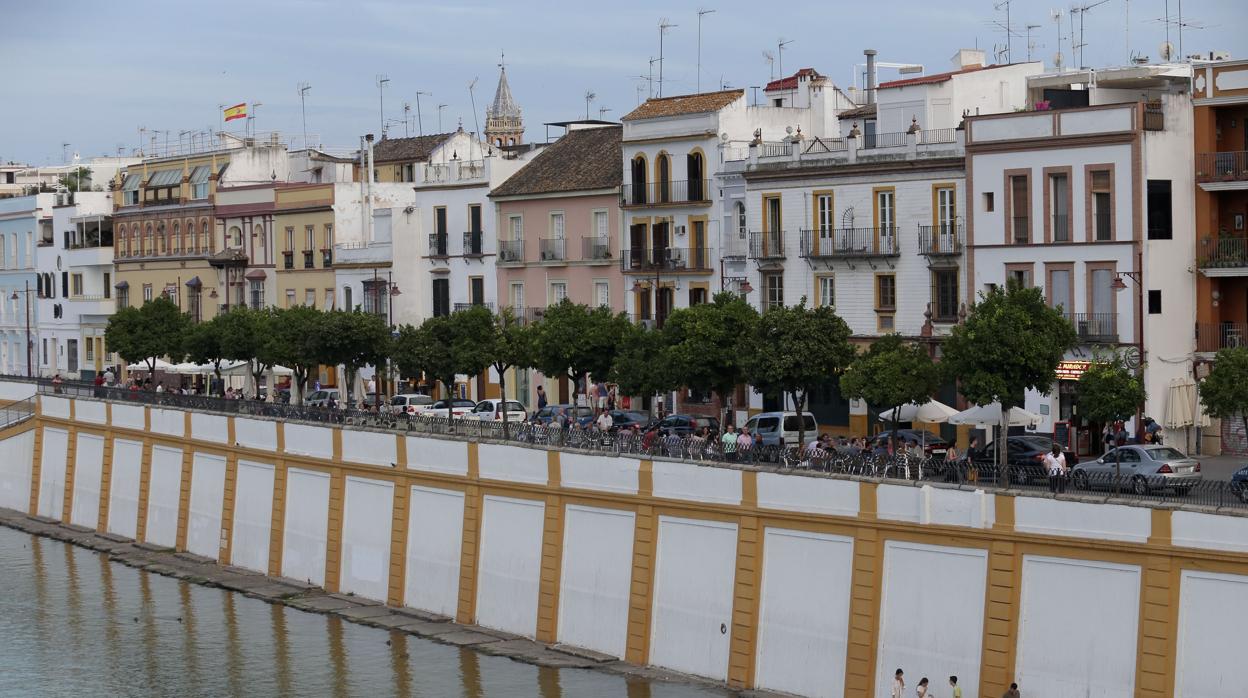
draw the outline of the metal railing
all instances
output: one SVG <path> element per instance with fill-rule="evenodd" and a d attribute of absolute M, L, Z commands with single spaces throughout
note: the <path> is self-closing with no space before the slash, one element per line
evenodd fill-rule
<path fill-rule="evenodd" d="M 1248 267 L 1248 237 L 1226 238 L 1211 238 L 1207 237 L 1201 240 L 1201 252 L 1198 265 L 1202 269 L 1223 268 L 1235 268 Z"/>
<path fill-rule="evenodd" d="M 940 129 L 932 129 L 919 131 L 918 139 L 917 140 L 919 144 L 930 144 L 955 143 L 957 139 L 957 128 L 942 128 Z"/>
<path fill-rule="evenodd" d="M 1160 103 L 1148 102 L 1144 108 L 1143 121 L 1144 131 L 1160 131 L 1164 130 L 1164 111 Z"/>
<path fill-rule="evenodd" d="M 477 307 L 484 307 L 492 311 L 494 310 L 494 303 L 488 302 L 473 302 L 463 303 L 453 303 L 453 311 L 462 311 Z"/>
<path fill-rule="evenodd" d="M 1178 504 L 1248 510 L 1248 487 L 1241 483 L 1201 479 L 1200 475 L 1154 476 L 1093 472 L 1074 465 L 1064 478 L 1050 478 L 1040 463 L 997 465 L 992 458 L 948 460 L 940 457 L 911 454 L 889 455 L 884 449 L 862 450 L 845 445 L 800 449 L 768 444 L 724 442 L 716 433 L 681 434 L 673 431 L 625 429 L 600 430 L 593 424 L 516 422 L 423 416 L 389 411 L 387 404 L 373 409 L 310 407 L 241 399 L 101 387 L 82 382 L 67 382 L 54 386 L 46 379 L 7 377 L 3 380 L 37 383 L 39 394 L 104 400 L 239 415 L 252 415 L 296 422 L 388 430 L 408 434 L 517 443 L 555 450 L 678 460 L 700 465 L 746 466 L 768 472 L 817 474 L 826 477 L 929 484 L 935 487 L 962 487 L 1026 495 L 1053 496 L 1095 503 L 1128 501 L 1169 506 Z M 13 419 L 27 419 L 34 410 L 33 398 L 13 408 Z"/>
<path fill-rule="evenodd" d="M 27 398 L 8 402 L 0 406 L 0 429 L 6 428 L 22 422 L 32 417 L 35 413 L 35 397 Z"/>
<path fill-rule="evenodd" d="M 1248 323 L 1220 322 L 1222 323 L 1197 323 L 1195 327 L 1196 348 L 1197 352 L 1213 353 L 1226 348 L 1234 348 L 1248 345 Z"/>
<path fill-rule="evenodd" d="M 621 267 L 623 272 L 643 272 L 664 271 L 671 272 L 694 271 L 711 271 L 711 257 L 710 250 L 706 248 L 669 248 L 660 249 L 632 248 L 624 250 L 621 257 Z"/>
<path fill-rule="evenodd" d="M 1019 244 L 1025 244 L 1030 242 L 1030 216 L 1013 216 L 1012 219 L 1011 237 L 1014 243 Z"/>
<path fill-rule="evenodd" d="M 302 252 L 303 260 L 303 269 L 310 269 L 314 268 L 314 254 L 311 250 Z"/>
<path fill-rule="evenodd" d="M 444 232 L 442 233 L 429 233 L 429 257 L 448 257 L 448 234 Z"/>
<path fill-rule="evenodd" d="M 918 225 L 918 236 L 919 254 L 923 256 L 956 256 L 962 254 L 964 246 L 963 225 L 946 223 L 938 225 Z"/>
<path fill-rule="evenodd" d="M 785 157 L 790 157 L 792 152 L 792 146 L 790 142 L 786 141 L 780 142 L 763 142 L 758 145 L 758 158 Z"/>
<path fill-rule="evenodd" d="M 642 184 L 625 184 L 621 186 L 620 207 L 633 207 L 651 205 L 691 203 L 703 204 L 709 202 L 710 180 L 703 179 L 680 180 L 661 182 L 650 182 Z"/>
<path fill-rule="evenodd" d="M 907 132 L 891 132 L 885 133 L 863 134 L 863 148 L 868 149 L 895 147 L 901 147 L 907 145 Z"/>
<path fill-rule="evenodd" d="M 482 256 L 483 252 L 483 233 L 480 231 L 468 231 L 463 233 L 463 254 L 466 256 Z"/>
<path fill-rule="evenodd" d="M 1068 242 L 1071 240 L 1070 221 L 1070 216 L 1067 214 L 1053 214 L 1051 217 L 1051 237 L 1054 242 Z"/>
<path fill-rule="evenodd" d="M 288 270 L 292 270 L 294 267 L 294 252 L 289 250 L 282 253 L 283 257 L 283 269 Z"/>
<path fill-rule="evenodd" d="M 1098 241 L 1108 241 L 1113 239 L 1114 232 L 1111 227 L 1112 219 L 1109 211 L 1099 211 L 1094 214 L 1093 218 L 1094 228 L 1092 236 L 1093 240 Z"/>
<path fill-rule="evenodd" d="M 1080 340 L 1095 342 L 1117 342 L 1119 338 L 1117 330 L 1117 313 L 1067 313 L 1067 317 L 1073 325 Z"/>
<path fill-rule="evenodd" d="M 803 230 L 799 255 L 804 258 L 817 259 L 878 257 L 898 256 L 899 252 L 897 230 L 894 226 L 887 228 L 843 228 L 812 230 Z"/>
<path fill-rule="evenodd" d="M 840 152 L 847 152 L 848 146 L 846 139 L 842 138 L 822 138 L 816 137 L 810 141 L 803 152 L 803 154 L 818 154 Z"/>
<path fill-rule="evenodd" d="M 610 237 L 587 236 L 582 238 L 582 259 L 588 261 L 609 261 L 613 258 L 611 250 Z"/>
<path fill-rule="evenodd" d="M 332 249 L 322 249 L 322 261 L 323 267 L 328 268 L 333 267 L 333 253 Z"/>
<path fill-rule="evenodd" d="M 522 263 L 524 260 L 524 239 L 516 240 L 500 240 L 498 243 L 499 249 L 497 263 L 504 264 L 509 264 Z"/>
<path fill-rule="evenodd" d="M 542 261 L 562 261 L 566 260 L 566 238 L 539 238 L 539 259 Z"/>
<path fill-rule="evenodd" d="M 1205 152 L 1196 154 L 1196 178 L 1198 183 L 1225 182 L 1239 182 L 1248 181 L 1248 151 L 1231 151 L 1229 152 Z"/>
<path fill-rule="evenodd" d="M 784 258 L 783 231 L 769 231 L 765 232 L 750 232 L 748 258 L 760 260 L 771 260 Z"/>

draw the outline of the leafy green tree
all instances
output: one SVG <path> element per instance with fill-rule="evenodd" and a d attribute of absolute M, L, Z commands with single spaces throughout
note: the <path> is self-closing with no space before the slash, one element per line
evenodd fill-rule
<path fill-rule="evenodd" d="M 711 302 L 673 311 L 662 328 L 662 335 L 666 348 L 664 359 L 674 373 L 685 386 L 701 391 L 715 393 L 726 415 L 733 391 L 745 380 L 745 356 L 741 350 L 742 339 L 752 333 L 759 317 L 757 311 L 740 296 L 729 292 L 720 292 Z"/>
<path fill-rule="evenodd" d="M 981 406 L 999 401 L 1002 409 L 1002 438 L 996 439 L 999 463 L 1008 463 L 1005 438 L 1010 410 L 1020 405 L 1026 390 L 1031 389 L 1047 395 L 1056 378 L 1055 368 L 1077 339 L 1073 326 L 1060 309 L 1048 306 L 1039 288 L 1025 288 L 1012 283 L 1006 288 L 996 288 L 981 294 L 980 299 L 971 309 L 965 323 L 955 326 L 944 347 L 942 362 L 951 375 L 958 378 L 962 395 Z"/>
<path fill-rule="evenodd" d="M 332 310 L 324 313 L 321 319 L 321 330 L 317 336 L 315 351 L 323 365 L 343 366 L 348 397 L 350 395 L 360 368 L 369 365 L 380 368 L 390 352 L 391 336 L 390 330 L 382 316 L 357 310 Z"/>
<path fill-rule="evenodd" d="M 534 365 L 545 375 L 551 377 L 567 375 L 573 380 L 574 391 L 578 389 L 587 376 L 608 377 L 620 343 L 631 325 L 625 314 L 614 315 L 605 305 L 593 309 L 566 299 L 560 303 L 547 309 L 543 318 L 534 325 L 533 351 Z"/>
<path fill-rule="evenodd" d="M 442 383 L 446 400 L 454 399 L 455 377 L 462 372 L 473 376 L 488 367 L 492 358 L 481 344 L 487 343 L 492 321 L 488 316 L 488 310 L 482 308 L 487 318 L 474 311 L 461 311 L 451 315 L 431 317 L 418 327 L 406 325 L 399 329 L 399 337 L 394 346 L 393 357 L 403 373 L 410 375 L 424 374 Z M 453 426 L 453 409 L 448 408 L 448 419 Z"/>
<path fill-rule="evenodd" d="M 629 395 L 653 395 L 673 390 L 679 386 L 679 381 L 674 378 L 674 372 L 667 355 L 668 348 L 660 331 L 648 329 L 639 325 L 631 325 L 625 330 L 608 376 L 611 381 L 617 384 L 621 393 Z"/>
<path fill-rule="evenodd" d="M 262 343 L 261 347 L 270 351 L 274 363 L 291 368 L 296 388 L 293 403 L 301 405 L 310 374 L 323 362 L 320 351 L 321 335 L 324 331 L 324 321 L 325 313 L 309 306 L 294 306 L 268 311 L 268 320 L 259 320 L 258 324 L 266 325 L 270 341 Z"/>
<path fill-rule="evenodd" d="M 1142 379 L 1128 370 L 1121 358 L 1115 354 L 1107 357 L 1098 357 L 1079 378 L 1077 386 L 1078 405 L 1081 415 L 1095 421 L 1111 423 L 1127 419 L 1145 402 L 1146 394 Z M 1121 474 L 1120 460 L 1121 453 L 1115 448 L 1116 482 Z"/>
<path fill-rule="evenodd" d="M 804 296 L 797 306 L 772 306 L 761 314 L 752 334 L 745 339 L 745 376 L 754 388 L 765 395 L 782 398 L 791 396 L 798 419 L 799 441 L 804 442 L 804 426 L 803 407 L 812 388 L 843 372 L 854 358 L 855 350 L 849 340 L 851 332 L 847 324 L 828 305 L 808 309 Z"/>
<path fill-rule="evenodd" d="M 533 362 L 533 329 L 515 317 L 511 308 L 504 307 L 496 314 L 492 314 L 486 308 L 476 307 L 464 311 L 464 322 L 483 326 L 471 334 L 485 334 L 485 354 L 489 357 L 490 365 L 499 376 L 500 392 L 505 401 L 507 396 L 506 383 L 506 372 L 513 368 L 529 368 Z M 505 438 L 509 436 L 508 413 L 505 408 L 502 413 L 503 429 Z M 490 324 L 486 334 L 484 325 L 487 319 Z"/>
<path fill-rule="evenodd" d="M 221 364 L 229 359 L 229 351 L 224 342 L 224 315 L 218 315 L 209 321 L 191 325 L 186 333 L 184 351 L 189 361 L 199 364 L 211 364 L 217 381 L 221 381 Z"/>
<path fill-rule="evenodd" d="M 1201 400 L 1208 414 L 1219 419 L 1233 419 L 1237 417 L 1242 420 L 1247 435 L 1248 433 L 1248 347 L 1221 349 L 1216 355 L 1213 365 L 1208 375 L 1200 383 L 1199 392 Z"/>
<path fill-rule="evenodd" d="M 847 397 L 866 400 L 872 406 L 893 408 L 893 417 L 890 421 L 893 451 L 897 453 L 897 418 L 901 406 L 909 403 L 922 404 L 940 387 L 940 370 L 923 347 L 913 342 L 907 342 L 900 335 L 890 334 L 877 339 L 867 351 L 857 356 L 840 379 L 841 392 Z"/>
<path fill-rule="evenodd" d="M 190 326 L 190 319 L 179 310 L 178 306 L 163 295 L 138 307 L 125 308 L 110 317 L 105 336 L 107 345 L 128 363 L 146 362 L 149 374 L 154 372 L 156 359 L 163 356 L 177 363 L 184 356 L 185 336 Z"/>
<path fill-rule="evenodd" d="M 248 369 L 257 387 L 265 373 L 278 363 L 275 352 L 277 348 L 272 330 L 272 325 L 275 311 L 271 309 L 254 310 L 246 306 L 234 306 L 229 311 L 214 318 L 213 322 L 220 324 L 222 338 L 221 342 L 225 352 L 225 358 L 232 361 L 243 361 L 248 363 Z M 275 391 L 270 388 L 269 395 L 270 402 L 275 398 Z"/>
<path fill-rule="evenodd" d="M 58 183 L 69 191 L 77 192 L 82 191 L 90 191 L 92 188 L 92 181 L 91 170 L 85 167 L 79 167 L 74 170 L 66 174 L 59 178 Z"/>

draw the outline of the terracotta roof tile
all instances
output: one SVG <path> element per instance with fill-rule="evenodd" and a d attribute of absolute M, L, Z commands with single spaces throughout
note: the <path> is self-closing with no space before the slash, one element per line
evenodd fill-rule
<path fill-rule="evenodd" d="M 573 130 L 552 144 L 547 146 L 531 161 L 491 192 L 491 196 L 510 196 L 530 194 L 568 192 L 614 188 L 620 185 L 622 178 L 622 126 L 608 126 Z"/>
<path fill-rule="evenodd" d="M 823 78 L 822 75 L 812 68 L 803 68 L 793 75 L 788 77 L 770 81 L 764 88 L 765 92 L 780 90 L 791 90 L 796 88 L 800 77 L 809 77 L 813 79 Z"/>
<path fill-rule="evenodd" d="M 727 106 L 738 99 L 743 98 L 745 93 L 743 88 L 723 91 L 649 99 L 631 112 L 623 117 L 623 121 L 637 120 L 717 111 Z"/>
<path fill-rule="evenodd" d="M 877 89 L 886 89 L 925 84 L 933 84 L 948 81 L 957 75 L 984 70 L 1006 67 L 1013 64 L 996 64 L 985 66 L 972 65 L 959 70 L 951 71 L 930 75 L 891 81 L 879 84 Z"/>
<path fill-rule="evenodd" d="M 374 144 L 374 163 L 383 163 L 400 161 L 405 162 L 415 162 L 424 161 L 428 159 L 432 151 L 451 137 L 454 133 L 444 133 L 406 138 L 384 138 Z"/>

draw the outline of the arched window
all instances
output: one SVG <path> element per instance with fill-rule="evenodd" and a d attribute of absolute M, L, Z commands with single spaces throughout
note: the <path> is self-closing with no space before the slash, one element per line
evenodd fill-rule
<path fill-rule="evenodd" d="M 695 151 L 688 154 L 686 158 L 687 162 L 688 201 L 701 201 L 705 199 L 705 171 L 703 153 Z"/>
<path fill-rule="evenodd" d="M 227 247 L 241 247 L 242 243 L 242 234 L 241 229 L 237 226 L 231 226 L 226 237 L 224 242 Z"/>
<path fill-rule="evenodd" d="M 171 250 L 174 254 L 179 254 L 181 250 L 181 243 L 180 224 L 178 221 L 174 221 L 172 225 Z"/>
<path fill-rule="evenodd" d="M 638 154 L 631 160 L 631 189 L 630 196 L 626 197 L 632 204 L 644 204 L 648 202 L 647 171 L 647 164 L 644 154 Z"/>
<path fill-rule="evenodd" d="M 158 252 L 161 256 L 166 255 L 167 251 L 167 237 L 165 224 L 162 222 L 157 225 L 156 234 L 157 242 L 153 249 L 154 253 Z"/>
<path fill-rule="evenodd" d="M 193 252 L 195 243 L 194 238 L 195 222 L 191 219 L 185 220 L 182 246 L 183 252 L 188 254 Z"/>
<path fill-rule="evenodd" d="M 209 224 L 206 219 L 201 219 L 200 231 L 199 252 L 202 253 L 207 253 L 211 251 L 209 232 Z"/>
<path fill-rule="evenodd" d="M 140 241 L 140 255 L 144 256 L 149 253 L 153 252 L 153 227 L 150 222 L 146 225 L 144 238 Z"/>
<path fill-rule="evenodd" d="M 670 157 L 665 153 L 661 153 L 657 156 L 656 163 L 657 199 L 658 203 L 665 203 L 671 201 L 670 172 Z"/>
<path fill-rule="evenodd" d="M 115 257 L 124 257 L 126 253 L 125 249 L 129 239 L 126 237 L 127 231 L 126 225 L 122 224 L 117 227 L 117 232 L 114 239 L 115 251 Z"/>

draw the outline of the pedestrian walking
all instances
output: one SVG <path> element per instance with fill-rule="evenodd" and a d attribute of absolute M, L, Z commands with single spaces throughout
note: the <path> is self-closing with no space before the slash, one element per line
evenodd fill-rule
<path fill-rule="evenodd" d="M 753 461 L 753 455 L 754 439 L 748 428 L 743 427 L 737 436 L 736 449 L 741 460 L 748 463 Z"/>
<path fill-rule="evenodd" d="M 1053 443 L 1049 454 L 1045 454 L 1044 461 L 1049 478 L 1049 488 L 1052 493 L 1064 493 L 1067 476 L 1067 466 L 1065 457 L 1059 444 Z"/>
<path fill-rule="evenodd" d="M 1021 693 L 1018 687 L 1017 683 L 1011 683 L 1009 689 L 1003 694 L 1002 698 L 1021 698 Z"/>
<path fill-rule="evenodd" d="M 537 401 L 537 405 L 539 410 L 546 407 L 548 404 L 547 396 L 542 385 L 536 387 Z"/>
<path fill-rule="evenodd" d="M 608 394 L 609 391 L 605 382 L 600 381 L 596 383 L 596 411 L 603 412 L 607 410 Z"/>
<path fill-rule="evenodd" d="M 904 679 L 904 671 L 899 667 L 896 671 L 892 688 L 890 698 L 905 698 L 904 695 L 905 684 Z"/>
<path fill-rule="evenodd" d="M 928 693 L 929 679 L 926 677 L 921 678 L 916 687 L 916 694 L 917 698 L 928 698 Z"/>
<path fill-rule="evenodd" d="M 720 440 L 723 456 L 725 460 L 735 460 L 738 443 L 738 437 L 733 426 L 728 425 Z"/>
<path fill-rule="evenodd" d="M 952 691 L 951 698 L 963 698 L 963 693 L 961 688 L 958 684 L 958 678 L 955 674 L 949 677 L 949 681 Z"/>

